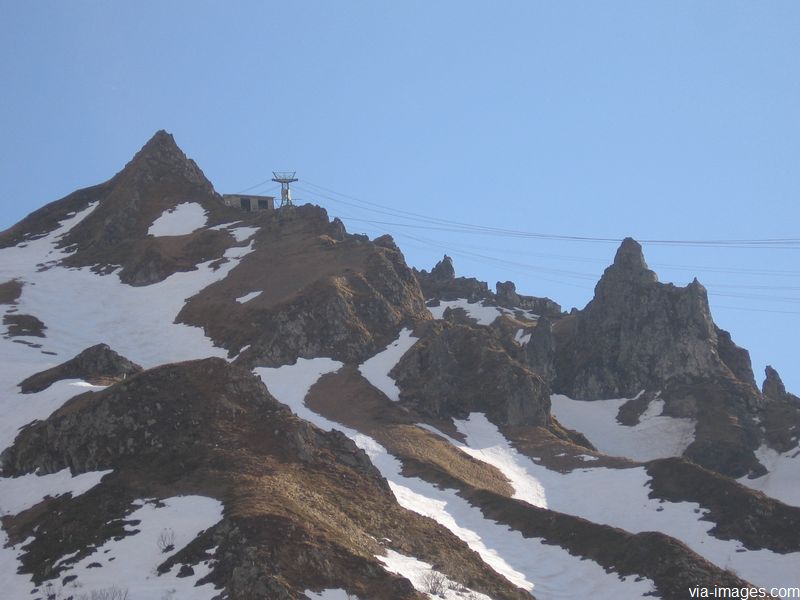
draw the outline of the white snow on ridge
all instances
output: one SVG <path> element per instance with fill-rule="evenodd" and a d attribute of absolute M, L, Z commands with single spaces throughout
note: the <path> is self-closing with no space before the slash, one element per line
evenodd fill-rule
<path fill-rule="evenodd" d="M 349 595 L 344 589 L 327 589 L 320 592 L 314 592 L 310 590 L 307 590 L 303 593 L 311 599 L 336 600 L 360 600 L 357 596 Z"/>
<path fill-rule="evenodd" d="M 157 237 L 185 235 L 205 226 L 207 221 L 207 212 L 200 204 L 193 202 L 185 202 L 163 212 L 153 223 L 148 230 L 148 235 L 152 235 Z"/>
<path fill-rule="evenodd" d="M 288 405 L 297 416 L 308 420 L 327 430 L 331 429 L 332 422 L 323 419 L 305 406 L 304 401 L 309 390 L 319 379 L 322 375 L 338 371 L 344 364 L 340 362 L 329 358 L 316 358 L 312 359 L 298 358 L 295 364 L 274 368 L 258 367 L 254 369 L 254 373 L 259 376 L 272 395 L 281 402 Z"/>
<path fill-rule="evenodd" d="M 664 404 L 663 400 L 653 400 L 641 416 L 638 424 L 632 427 L 620 424 L 616 418 L 619 408 L 629 400 L 625 399 L 583 401 L 573 400 L 563 395 L 553 394 L 551 398 L 551 412 L 561 424 L 584 434 L 591 443 L 600 451 L 608 455 L 625 457 L 641 462 L 656 459 L 683 455 L 684 450 L 694 441 L 695 421 L 690 419 L 661 416 Z"/>
<path fill-rule="evenodd" d="M 77 575 L 77 579 L 68 585 L 78 584 L 81 592 L 87 594 L 114 586 L 122 590 L 129 589 L 133 598 L 157 598 L 167 597 L 173 600 L 209 600 L 219 593 L 210 583 L 195 588 L 195 583 L 211 571 L 209 561 L 193 566 L 194 575 L 182 578 L 176 576 L 181 565 L 177 565 L 169 572 L 159 576 L 156 571 L 158 565 L 192 541 L 199 533 L 215 524 L 222 518 L 223 505 L 215 499 L 199 496 L 178 496 L 161 500 L 164 506 L 158 506 L 152 501 L 138 500 L 139 507 L 128 516 L 126 520 L 140 520 L 137 525 L 126 525 L 126 532 L 137 532 L 118 541 L 111 539 L 88 556 L 69 566 L 60 576 Z M 159 537 L 163 534 L 172 539 L 173 548 L 165 552 L 159 545 Z M 102 566 L 95 567 L 88 566 L 97 563 Z"/>
<path fill-rule="evenodd" d="M 650 498 L 649 476 L 643 467 L 612 469 L 603 467 L 585 468 L 562 474 L 547 468 L 518 453 L 491 422 L 482 413 L 472 413 L 466 421 L 454 421 L 460 433 L 464 434 L 467 446 L 451 439 L 453 443 L 476 458 L 495 466 L 503 472 L 517 491 L 515 498 L 526 489 L 521 482 L 526 476 L 531 479 L 528 489 L 542 488 L 550 509 L 637 533 L 645 531 L 660 531 L 683 542 L 697 553 L 724 569 L 731 568 L 748 581 L 765 587 L 785 585 L 785 581 L 792 581 L 800 562 L 800 553 L 780 554 L 765 550 L 750 551 L 736 540 L 719 540 L 708 533 L 714 526 L 713 522 L 701 520 L 706 511 L 697 504 L 689 502 L 673 503 Z"/>
<path fill-rule="evenodd" d="M 254 291 L 237 298 L 235 299 L 239 303 L 245 303 L 257 297 L 263 293 L 263 291 Z"/>
<path fill-rule="evenodd" d="M 471 303 L 465 299 L 458 299 L 451 301 L 440 301 L 439 307 L 427 307 L 435 319 L 442 319 L 447 308 L 460 308 L 464 309 L 468 317 L 475 320 L 480 325 L 489 325 L 495 321 L 503 312 L 500 308 L 493 306 L 484 306 L 482 302 Z"/>
<path fill-rule="evenodd" d="M 56 473 L 44 475 L 29 474 L 12 478 L 0 478 L 0 516 L 15 515 L 37 504 L 49 496 L 56 497 L 69 493 L 76 497 L 84 493 L 98 484 L 105 475 L 112 472 L 111 470 L 89 472 L 72 476 L 69 469 L 66 468 Z"/>
<path fill-rule="evenodd" d="M 404 328 L 400 333 L 398 339 L 390 344 L 385 349 L 369 359 L 359 366 L 359 371 L 372 385 L 381 391 L 392 401 L 399 401 L 400 391 L 395 382 L 388 373 L 396 366 L 405 353 L 417 342 L 419 338 L 413 337 L 410 329 Z"/>
<path fill-rule="evenodd" d="M 247 240 L 258 232 L 260 228 L 248 226 L 239 226 L 235 223 L 225 223 L 208 228 L 211 230 L 226 230 L 235 238 L 237 242 L 242 242 Z"/>
<path fill-rule="evenodd" d="M 0 338 L 0 414 L 4 415 L 0 428 L 0 450 L 11 443 L 18 428 L 33 419 L 46 417 L 71 396 L 85 390 L 65 388 L 77 382 L 60 382 L 38 394 L 21 395 L 16 385 L 26 377 L 70 359 L 84 349 L 98 343 L 107 343 L 116 351 L 147 368 L 166 363 L 214 356 L 226 358 L 227 352 L 213 344 L 200 328 L 173 322 L 187 299 L 212 283 L 225 277 L 254 246 L 234 247 L 224 252 L 228 261 L 214 271 L 210 262 L 199 264 L 196 270 L 177 273 L 156 284 L 138 287 L 122 284 L 116 274 L 99 275 L 86 268 L 66 268 L 52 265 L 70 252 L 53 247 L 62 236 L 89 214 L 97 205 L 92 205 L 63 221 L 58 229 L 43 237 L 0 250 L 0 281 L 16 279 L 23 283 L 22 293 L 15 306 L 0 307 L 4 313 L 30 314 L 40 319 L 46 326 L 45 337 Z M 39 270 L 39 264 L 50 265 L 49 269 Z"/>
<path fill-rule="evenodd" d="M 103 476 L 111 472 L 110 470 L 89 472 L 72 477 L 68 468 L 56 473 L 39 476 L 33 473 L 15 478 L 0 478 L 0 516 L 15 515 L 37 504 L 47 496 L 56 497 L 68 493 L 75 497 L 84 493 L 99 483 Z M 17 572 L 19 565 L 19 559 L 24 547 L 34 539 L 30 538 L 14 546 L 10 546 L 6 532 L 0 526 L 0 589 L 8 598 L 28 598 L 34 585 L 29 575 L 24 575 Z"/>
<path fill-rule="evenodd" d="M 452 490 L 442 489 L 421 479 L 402 476 L 400 462 L 372 438 L 314 413 L 303 403 L 307 392 L 322 374 L 338 370 L 342 364 L 329 358 L 312 359 L 299 359 L 296 364 L 272 369 L 260 368 L 254 369 L 276 398 L 289 406 L 299 416 L 326 430 L 335 429 L 342 431 L 370 456 L 373 463 L 387 480 L 400 505 L 421 515 L 430 517 L 451 531 L 481 556 L 488 565 L 515 585 L 532 592 L 541 600 L 582 600 L 589 597 L 598 600 L 615 600 L 619 598 L 644 598 L 655 589 L 651 580 L 635 581 L 632 576 L 623 580 L 613 573 L 608 573 L 595 562 L 578 558 L 560 547 L 542 543 L 541 539 L 527 539 L 518 532 L 484 518 L 480 510 L 470 505 Z"/>
<path fill-rule="evenodd" d="M 781 454 L 763 444 L 756 452 L 756 458 L 768 469 L 768 473 L 753 480 L 746 477 L 740 478 L 738 482 L 753 489 L 759 490 L 773 498 L 793 506 L 800 506 L 800 447 Z"/>
<path fill-rule="evenodd" d="M 431 598 L 443 598 L 447 600 L 493 600 L 487 595 L 473 591 L 451 580 L 441 573 L 433 569 L 431 565 L 415 558 L 404 555 L 387 548 L 385 556 L 376 555 L 377 559 L 383 563 L 388 571 L 401 575 L 410 581 L 416 590 L 426 594 Z M 433 589 L 436 585 L 443 587 L 441 591 Z"/>

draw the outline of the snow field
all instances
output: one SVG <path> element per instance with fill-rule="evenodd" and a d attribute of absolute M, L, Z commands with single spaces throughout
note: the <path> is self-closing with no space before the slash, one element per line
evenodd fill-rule
<path fill-rule="evenodd" d="M 17 305 L 0 307 L 4 313 L 32 314 L 46 324 L 45 337 L 0 338 L 0 363 L 4 364 L 0 378 L 0 450 L 12 442 L 18 428 L 32 420 L 45 418 L 71 396 L 85 390 L 76 388 L 84 384 L 77 381 L 59 382 L 39 394 L 20 394 L 17 384 L 30 375 L 61 363 L 96 343 L 106 343 L 119 353 L 147 368 L 166 363 L 214 356 L 226 358 L 226 351 L 214 345 L 200 328 L 173 322 L 187 299 L 212 283 L 223 278 L 253 249 L 252 245 L 231 248 L 224 253 L 228 261 L 214 272 L 209 262 L 200 264 L 195 271 L 177 273 L 163 281 L 149 286 L 135 287 L 122 284 L 116 274 L 100 276 L 87 268 L 70 269 L 57 267 L 39 271 L 36 264 L 53 264 L 70 253 L 53 247 L 60 238 L 93 211 L 96 205 L 91 206 L 63 221 L 58 229 L 44 237 L 0 250 L 0 282 L 15 279 L 23 281 L 23 289 Z M 41 349 L 26 344 L 42 344 Z"/>
<path fill-rule="evenodd" d="M 198 229 L 206 225 L 207 219 L 207 212 L 200 204 L 193 202 L 185 202 L 163 212 L 153 223 L 148 230 L 148 235 L 152 235 L 157 237 L 164 236 L 176 236 L 189 234 Z"/>
<path fill-rule="evenodd" d="M 632 427 L 620 424 L 616 419 L 619 408 L 629 399 L 619 399 L 586 401 L 574 400 L 562 395 L 554 394 L 551 398 L 551 412 L 564 426 L 582 432 L 599 451 L 612 456 L 620 456 L 643 462 L 654 459 L 680 456 L 694 440 L 695 423 L 692 419 L 661 416 L 664 405 L 664 400 L 652 400 L 646 410 L 641 416 L 638 424 Z"/>
<path fill-rule="evenodd" d="M 533 592 L 539 600 L 560 599 L 580 600 L 590 597 L 600 600 L 622 598 L 643 598 L 655 588 L 650 580 L 620 579 L 615 573 L 608 573 L 596 563 L 573 556 L 558 546 L 543 544 L 541 539 L 526 539 L 518 532 L 484 518 L 480 510 L 459 497 L 453 490 L 439 488 L 421 479 L 401 475 L 401 463 L 380 444 L 370 437 L 331 421 L 311 411 L 304 403 L 307 392 L 322 374 L 337 371 L 343 364 L 328 358 L 298 359 L 295 364 L 274 368 L 258 368 L 254 370 L 276 398 L 287 405 L 299 416 L 326 430 L 335 428 L 342 431 L 370 456 L 372 462 L 387 480 L 400 505 L 421 515 L 431 517 L 452 532 L 478 553 L 488 565 L 515 585 Z M 393 366 L 386 361 L 382 364 L 386 375 Z"/>
<path fill-rule="evenodd" d="M 475 458 L 493 465 L 506 475 L 515 490 L 514 496 L 538 506 L 546 506 L 553 510 L 637 533 L 645 531 L 659 531 L 680 540 L 696 552 L 723 569 L 733 569 L 742 577 L 755 584 L 767 587 L 784 585 L 793 579 L 800 568 L 800 553 L 780 554 L 765 550 L 747 550 L 739 541 L 717 539 L 708 533 L 715 523 L 702 520 L 705 512 L 698 504 L 688 502 L 674 503 L 650 498 L 649 476 L 643 467 L 612 469 L 604 467 L 584 468 L 565 473 L 550 470 L 516 451 L 497 428 L 482 413 L 472 413 L 468 420 L 454 421 L 460 433 L 465 436 L 466 444 L 456 441 L 429 426 L 425 428 L 435 432 Z"/>

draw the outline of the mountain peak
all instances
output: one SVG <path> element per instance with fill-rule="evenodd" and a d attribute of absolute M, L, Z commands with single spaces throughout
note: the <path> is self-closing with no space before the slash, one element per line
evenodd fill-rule
<path fill-rule="evenodd" d="M 786 396 L 786 390 L 781 378 L 777 371 L 772 366 L 768 365 L 765 369 L 765 379 L 762 386 L 762 392 L 764 396 L 770 399 L 780 399 Z"/>
<path fill-rule="evenodd" d="M 626 237 L 622 242 L 616 252 L 613 264 L 617 268 L 632 272 L 639 272 L 649 270 L 644 258 L 642 247 L 637 241 L 630 237 Z"/>
<path fill-rule="evenodd" d="M 210 184 L 194 161 L 188 158 L 175 141 L 173 135 L 162 129 L 157 131 L 134 156 L 119 175 L 134 173 L 143 170 L 147 172 L 159 171 L 173 176 L 182 176 L 190 182 L 210 189 Z"/>

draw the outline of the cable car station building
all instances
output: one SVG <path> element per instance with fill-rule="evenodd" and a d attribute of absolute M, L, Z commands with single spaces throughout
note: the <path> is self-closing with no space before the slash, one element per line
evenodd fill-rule
<path fill-rule="evenodd" d="M 252 211 L 275 210 L 274 202 L 275 198 L 272 196 L 268 196 L 241 194 L 224 194 L 222 198 L 225 205 L 247 211 Z"/>

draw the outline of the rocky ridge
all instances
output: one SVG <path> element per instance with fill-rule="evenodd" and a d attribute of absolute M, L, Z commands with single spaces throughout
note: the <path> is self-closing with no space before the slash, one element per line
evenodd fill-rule
<path fill-rule="evenodd" d="M 149 285 L 208 261 L 215 269 L 226 263 L 224 251 L 236 246 L 249 251 L 225 276 L 187 300 L 175 321 L 201 328 L 229 357 L 163 365 L 146 371 L 100 344 L 63 363 L 21 381 L 23 392 L 38 392 L 60 378 L 80 378 L 112 385 L 104 391 L 75 396 L 46 419 L 26 426 L 0 458 L 4 476 L 113 469 L 98 486 L 81 496 L 52 498 L 2 522 L 12 544 L 34 537 L 19 561 L 38 583 L 66 576 L 71 552 L 81 559 L 106 539 L 127 535 L 122 526 L 134 499 L 197 493 L 223 502 L 224 519 L 158 566 L 161 573 L 178 566 L 187 572 L 217 551 L 208 577 L 233 600 L 259 597 L 302 598 L 304 589 L 340 588 L 366 598 L 422 598 L 407 579 L 390 573 L 374 558 L 389 549 L 427 561 L 454 581 L 496 598 L 528 598 L 532 595 L 510 583 L 446 527 L 399 506 L 397 488 L 389 486 L 371 459 L 339 431 L 326 432 L 291 414 L 250 371 L 254 368 L 305 364 L 304 360 L 335 359 L 344 365 L 317 380 L 305 398 L 306 407 L 375 440 L 402 464 L 403 474 L 456 492 L 491 520 L 618 572 L 651 578 L 664 598 L 680 598 L 689 581 L 748 585 L 665 534 L 634 534 L 514 499 L 516 489 L 506 473 L 451 443 L 463 439 L 453 423 L 482 412 L 519 452 L 560 470 L 634 467 L 630 460 L 603 456 L 579 433 L 566 430 L 549 414 L 552 390 L 586 400 L 644 394 L 619 410 L 632 426 L 654 398 L 664 400 L 664 415 L 695 419 L 695 439 L 682 458 L 647 464 L 654 496 L 669 502 L 696 502 L 708 511 L 717 537 L 780 553 L 798 551 L 790 533 L 798 524 L 797 510 L 747 489 L 727 477 L 764 472 L 753 451 L 763 444 L 782 452 L 796 447 L 800 423 L 799 403 L 770 368 L 761 391 L 756 388 L 748 354 L 712 321 L 704 288 L 696 281 L 685 288 L 659 283 L 634 240 L 625 240 L 585 309 L 566 316 L 552 300 L 518 294 L 513 282 L 498 282 L 494 293 L 476 279 L 458 277 L 448 255 L 429 272 L 410 269 L 392 237 L 369 238 L 348 233 L 342 222 L 314 206 L 251 214 L 224 207 L 206 178 L 163 131 L 158 133 L 116 177 L 42 209 L 0 236 L 0 246 L 24 243 L 53 229 L 64 216 L 98 202 L 97 208 L 59 243 L 72 252 L 64 265 L 86 266 L 131 285 Z M 395 343 L 403 326 L 419 338 L 388 372 L 400 393 L 395 403 L 360 371 L 365 361 Z M 182 201 L 198 202 L 206 211 L 207 225 L 187 235 L 148 237 L 149 223 Z M 433 320 L 424 303 L 465 298 L 508 309 L 489 326 L 478 325 L 461 309 L 445 311 L 442 320 Z M 0 284 L 0 302 L 15 303 L 25 292 L 25 281 Z M 432 426 L 452 437 L 445 439 L 418 425 Z M 241 239 L 231 229 L 249 232 Z"/>

